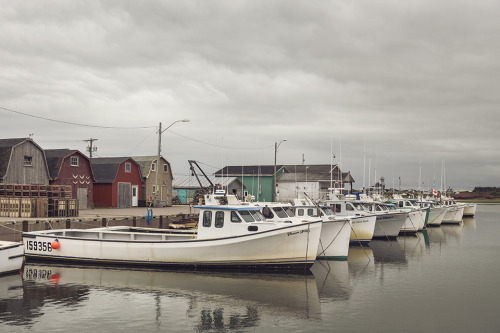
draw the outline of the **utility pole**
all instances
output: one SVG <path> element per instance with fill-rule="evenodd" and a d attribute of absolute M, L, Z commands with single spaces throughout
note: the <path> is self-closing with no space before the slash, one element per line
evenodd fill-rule
<path fill-rule="evenodd" d="M 89 143 L 89 147 L 88 145 L 87 150 L 89 153 L 89 157 L 91 161 L 92 159 L 92 153 L 96 151 L 97 151 L 97 147 L 93 146 L 93 142 L 99 140 L 97 139 L 89 138 L 91 139 L 85 140 L 82 141 L 87 142 Z"/>

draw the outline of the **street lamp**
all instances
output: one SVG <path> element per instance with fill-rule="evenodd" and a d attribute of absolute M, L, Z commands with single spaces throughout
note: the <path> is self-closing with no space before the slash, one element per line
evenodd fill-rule
<path fill-rule="evenodd" d="M 277 157 L 277 153 L 278 149 L 282 142 L 284 142 L 288 140 L 284 139 L 279 142 L 280 143 L 275 142 L 275 146 L 274 163 L 274 167 L 273 186 L 273 195 L 272 197 L 274 203 L 276 200 L 276 169 Z"/>
<path fill-rule="evenodd" d="M 169 129 L 172 126 L 176 123 L 181 122 L 188 122 L 191 120 L 187 119 L 181 119 L 175 121 L 168 126 L 168 127 L 163 130 L 162 131 L 162 126 L 161 122 L 159 123 L 158 138 L 158 150 L 156 164 L 155 186 L 154 195 L 154 206 L 158 206 L 158 176 L 160 167 L 161 149 L 161 137 L 162 133 Z"/>

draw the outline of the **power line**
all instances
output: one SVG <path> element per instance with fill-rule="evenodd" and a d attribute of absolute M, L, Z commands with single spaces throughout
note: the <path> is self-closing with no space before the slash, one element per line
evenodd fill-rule
<path fill-rule="evenodd" d="M 153 128 L 157 126 L 134 127 L 124 127 L 108 126 L 104 126 L 87 124 L 71 122 L 53 119 L 34 115 L 18 111 L 3 107 L 0 106 L 0 109 L 10 112 L 30 117 L 44 120 L 53 122 L 60 123 L 77 126 L 88 127 L 96 128 L 113 129 L 138 129 Z"/>
<path fill-rule="evenodd" d="M 199 143 L 203 144 L 220 148 L 230 149 L 237 150 L 257 150 L 270 148 L 274 147 L 274 145 L 259 147 L 230 147 L 213 144 L 205 142 L 195 139 L 188 137 L 173 131 L 169 130 L 169 132 L 186 139 Z"/>

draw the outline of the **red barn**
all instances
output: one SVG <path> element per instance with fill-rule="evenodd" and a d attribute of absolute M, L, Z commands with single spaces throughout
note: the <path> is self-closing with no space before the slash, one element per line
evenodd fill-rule
<path fill-rule="evenodd" d="M 138 206 L 138 201 L 142 196 L 142 177 L 140 168 L 138 163 L 131 158 L 127 157 L 115 157 L 113 158 L 93 158 L 91 161 L 95 178 L 93 199 L 95 207 L 112 207 L 125 208 L 134 206 Z"/>
<path fill-rule="evenodd" d="M 51 178 L 50 184 L 57 185 L 71 185 L 73 198 L 78 199 L 78 203 L 79 209 L 87 209 L 92 207 L 93 203 L 93 189 L 95 180 L 89 158 L 77 150 L 61 149 L 50 149 L 45 151 L 48 166 Z"/>

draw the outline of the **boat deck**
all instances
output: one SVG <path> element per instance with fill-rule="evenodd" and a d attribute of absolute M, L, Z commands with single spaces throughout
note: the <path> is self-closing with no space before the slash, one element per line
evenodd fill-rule
<path fill-rule="evenodd" d="M 49 230 L 35 234 L 56 237 L 73 238 L 95 240 L 107 240 L 130 241 L 158 241 L 181 240 L 189 239 L 196 235 L 196 230 L 190 230 L 174 231 L 170 230 L 147 228 L 123 227 L 116 227 L 112 228 L 80 229 L 71 229 Z"/>

